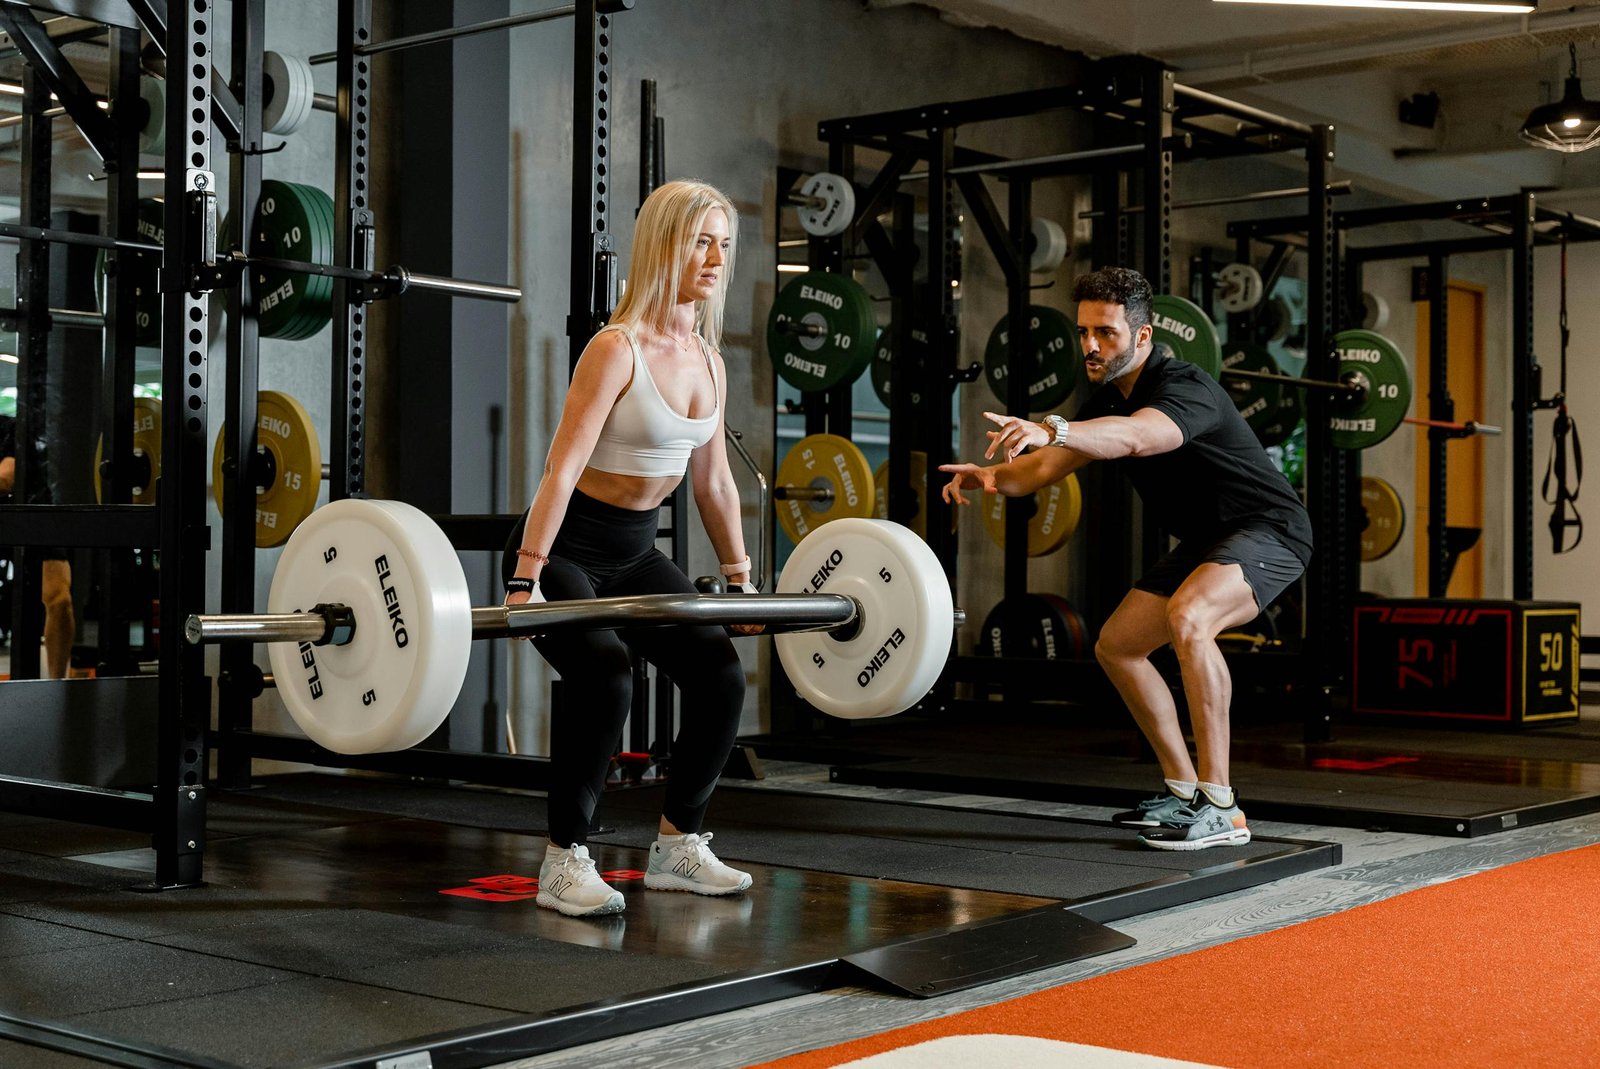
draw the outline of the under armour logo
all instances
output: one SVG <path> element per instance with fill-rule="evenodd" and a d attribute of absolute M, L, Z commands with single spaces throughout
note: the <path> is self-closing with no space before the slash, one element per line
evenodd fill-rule
<path fill-rule="evenodd" d="M 1218 816 L 1214 815 L 1209 821 L 1208 826 L 1211 831 L 1219 831 L 1223 829 L 1225 825 L 1222 819 Z"/>
<path fill-rule="evenodd" d="M 688 878 L 693 878 L 700 867 L 700 863 L 691 861 L 688 857 L 684 857 L 675 865 L 673 871 Z"/>

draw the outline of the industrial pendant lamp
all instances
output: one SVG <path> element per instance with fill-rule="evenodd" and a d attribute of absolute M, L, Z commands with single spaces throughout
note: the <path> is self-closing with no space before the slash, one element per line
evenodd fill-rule
<path fill-rule="evenodd" d="M 1535 107 L 1520 129 L 1520 137 L 1529 143 L 1557 151 L 1572 153 L 1583 151 L 1600 144 L 1600 104 L 1583 98 L 1578 74 L 1575 43 L 1568 46 L 1571 59 L 1570 73 L 1566 80 L 1562 100 Z"/>

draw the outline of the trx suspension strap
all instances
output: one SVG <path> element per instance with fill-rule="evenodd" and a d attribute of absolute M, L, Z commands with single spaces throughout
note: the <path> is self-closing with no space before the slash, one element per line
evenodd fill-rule
<path fill-rule="evenodd" d="M 1561 244 L 1560 293 L 1560 388 L 1554 400 L 1556 411 L 1551 449 L 1541 490 L 1542 498 L 1554 507 L 1548 524 L 1552 538 L 1552 552 L 1558 554 L 1571 551 L 1581 542 L 1583 523 L 1575 504 L 1580 490 L 1583 466 L 1580 437 L 1576 423 L 1570 416 L 1566 405 L 1568 329 L 1567 300 L 1567 240 L 1564 229 Z M 1569 433 L 1571 438 L 1573 480 L 1569 489 L 1567 440 Z M 1567 528 L 1576 528 L 1570 544 L 1565 546 Z"/>

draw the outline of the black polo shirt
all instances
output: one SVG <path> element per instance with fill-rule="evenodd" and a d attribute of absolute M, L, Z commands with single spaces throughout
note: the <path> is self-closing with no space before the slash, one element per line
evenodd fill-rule
<path fill-rule="evenodd" d="M 1106 462 L 1126 475 L 1161 528 L 1185 542 L 1195 538 L 1210 544 L 1241 528 L 1264 526 L 1277 533 L 1305 564 L 1310 562 L 1313 540 L 1310 519 L 1296 492 L 1272 462 L 1224 388 L 1194 364 L 1170 358 L 1157 348 L 1144 363 L 1130 396 L 1125 398 L 1114 382 L 1100 386 L 1073 417 L 1077 422 L 1107 416 L 1128 416 L 1145 407 L 1154 408 L 1171 418 L 1183 434 L 1183 444 L 1175 450 L 1153 456 L 1123 458 Z"/>

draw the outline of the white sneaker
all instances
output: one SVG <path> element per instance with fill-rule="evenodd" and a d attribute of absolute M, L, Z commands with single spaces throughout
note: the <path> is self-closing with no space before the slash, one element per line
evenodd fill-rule
<path fill-rule="evenodd" d="M 618 913 L 625 908 L 624 897 L 600 877 L 585 845 L 575 845 L 563 850 L 547 849 L 539 874 L 539 889 L 536 901 L 538 906 L 556 910 L 568 916 L 591 916 Z"/>
<path fill-rule="evenodd" d="M 656 890 L 683 891 L 712 896 L 736 894 L 749 888 L 753 883 L 751 875 L 722 863 L 708 847 L 713 833 L 687 834 L 665 843 L 660 837 L 652 844 L 644 882 L 647 888 Z"/>

